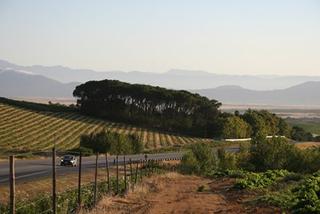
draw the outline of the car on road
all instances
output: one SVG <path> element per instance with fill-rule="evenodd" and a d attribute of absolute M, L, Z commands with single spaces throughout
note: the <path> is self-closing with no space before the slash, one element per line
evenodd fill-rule
<path fill-rule="evenodd" d="M 64 155 L 61 159 L 60 165 L 63 166 L 69 166 L 67 165 L 74 167 L 76 167 L 78 162 L 76 156 L 72 155 Z"/>

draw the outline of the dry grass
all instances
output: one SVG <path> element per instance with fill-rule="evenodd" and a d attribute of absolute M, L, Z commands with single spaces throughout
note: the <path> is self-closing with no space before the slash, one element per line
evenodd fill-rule
<path fill-rule="evenodd" d="M 303 142 L 299 143 L 297 143 L 294 145 L 300 149 L 315 148 L 320 147 L 320 142 Z"/>
<path fill-rule="evenodd" d="M 42 194 L 47 194 L 51 193 L 52 182 L 52 178 L 46 178 L 42 179 L 36 180 L 31 181 L 17 182 L 16 186 L 16 190 L 17 200 L 33 199 L 32 198 Z M 77 188 L 78 182 L 78 173 L 74 172 L 76 173 L 60 174 L 57 175 L 57 189 L 58 193 L 63 192 L 67 190 Z M 8 202 L 9 198 L 9 184 L 5 185 L 0 185 L 0 202 Z M 82 179 L 82 185 L 88 184 L 94 181 L 94 170 L 90 170 L 83 172 Z M 103 169 L 99 169 L 98 177 L 98 181 L 106 181 L 106 171 Z M 116 172 L 116 168 L 110 168 L 110 176 L 115 176 Z M 121 177 L 123 174 L 123 168 L 119 166 L 119 172 Z"/>

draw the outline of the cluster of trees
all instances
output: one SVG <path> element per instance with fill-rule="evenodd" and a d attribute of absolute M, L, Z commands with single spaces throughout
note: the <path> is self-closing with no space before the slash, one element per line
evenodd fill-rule
<path fill-rule="evenodd" d="M 285 169 L 289 171 L 297 172 L 312 173 L 320 170 L 320 148 L 298 149 L 294 144 L 290 143 L 285 139 L 281 138 L 266 139 L 260 138 L 252 140 L 250 149 L 246 161 L 242 164 L 244 168 L 256 171 L 263 171 L 271 169 Z"/>
<path fill-rule="evenodd" d="M 215 100 L 211 100 L 205 97 L 182 90 L 171 90 L 147 85 L 126 83 L 115 80 L 104 80 L 100 81 L 90 81 L 76 87 L 73 94 L 77 99 L 77 105 L 82 113 L 102 118 L 118 121 L 132 123 L 150 128 L 154 128 L 191 135 L 202 137 L 245 138 L 270 135 L 271 136 L 279 135 L 288 137 L 298 141 L 304 141 L 313 139 L 312 135 L 297 127 L 290 127 L 285 120 L 266 110 L 247 110 L 244 114 L 234 113 L 236 114 L 221 113 L 219 110 L 221 103 Z"/>
<path fill-rule="evenodd" d="M 297 141 L 319 141 L 318 137 L 313 137 L 313 136 L 310 132 L 306 132 L 303 128 L 297 126 L 293 126 L 291 132 L 291 138 Z"/>
<path fill-rule="evenodd" d="M 224 121 L 223 129 L 222 130 L 222 134 L 224 138 L 246 138 L 260 136 L 265 136 L 270 135 L 272 136 L 277 135 L 290 137 L 291 133 L 290 127 L 285 121 L 285 120 L 277 116 L 276 115 L 265 110 L 254 110 L 248 109 L 244 114 L 240 115 L 239 112 L 235 112 L 235 115 L 231 114 L 227 115 Z"/>
<path fill-rule="evenodd" d="M 73 95 L 78 98 L 77 103 L 81 112 L 86 114 L 118 121 L 134 123 L 139 125 L 171 131 L 204 137 L 213 137 L 218 135 L 221 130 L 221 121 L 219 108 L 221 104 L 215 100 L 209 100 L 208 98 L 182 90 L 171 90 L 159 87 L 139 84 L 131 84 L 113 80 L 103 80 L 101 81 L 90 81 L 80 85 L 74 90 Z"/>
<path fill-rule="evenodd" d="M 261 172 L 269 170 L 276 170 L 283 169 L 294 172 L 305 173 L 313 173 L 320 170 L 320 148 L 300 149 L 293 144 L 288 142 L 288 140 L 284 138 L 275 138 L 268 139 L 261 137 L 257 137 L 252 140 L 250 145 L 242 146 L 239 153 L 232 153 L 226 152 L 223 148 L 215 150 L 207 144 L 196 144 L 191 147 L 190 151 L 183 156 L 180 167 L 181 172 L 209 176 L 220 171 L 238 169 L 256 172 Z"/>
<path fill-rule="evenodd" d="M 311 133 L 304 130 L 303 128 L 295 126 L 291 127 L 285 120 L 266 110 L 254 110 L 248 109 L 244 114 L 240 114 L 236 110 L 235 114 L 224 114 L 223 124 L 222 129 L 222 138 L 234 138 L 232 139 L 240 138 L 248 138 L 250 137 L 255 138 L 261 136 L 274 136 L 276 135 L 281 136 L 285 136 L 292 139 L 296 141 L 320 141 L 320 137 L 314 137 Z"/>
<path fill-rule="evenodd" d="M 98 153 L 107 154 L 107 153 L 116 155 L 137 154 L 142 152 L 144 147 L 142 142 L 137 135 L 126 135 L 108 131 L 102 130 L 102 131 L 81 136 L 80 143 L 81 150 L 87 153 Z"/>

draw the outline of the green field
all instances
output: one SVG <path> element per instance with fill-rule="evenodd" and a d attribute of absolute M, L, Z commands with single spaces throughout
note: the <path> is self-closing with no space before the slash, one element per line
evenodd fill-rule
<path fill-rule="evenodd" d="M 285 120 L 292 126 L 298 126 L 313 134 L 320 135 L 320 118 L 296 118 L 298 119 L 293 118 L 289 118 Z"/>
<path fill-rule="evenodd" d="M 37 111 L 31 110 L 2 103 L 0 103 L 0 142 L 1 152 L 8 151 L 47 151 L 53 147 L 54 141 L 59 150 L 67 150 L 75 148 L 79 146 L 79 141 L 82 134 L 93 132 L 104 128 L 113 131 L 127 134 L 134 133 L 140 136 L 147 150 L 182 146 L 188 144 L 202 142 L 210 142 L 210 139 L 196 138 L 157 131 L 133 126 L 126 124 L 116 123 L 85 116 L 72 112 L 59 112 Z"/>

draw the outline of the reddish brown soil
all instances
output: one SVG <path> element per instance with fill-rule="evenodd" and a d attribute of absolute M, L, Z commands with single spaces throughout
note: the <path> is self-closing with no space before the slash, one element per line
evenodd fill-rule
<path fill-rule="evenodd" d="M 174 173 L 167 173 L 167 174 L 146 179 L 140 186 L 136 188 L 134 192 L 129 193 L 126 197 L 105 197 L 98 205 L 98 207 L 91 213 L 140 213 L 160 214 L 163 213 L 193 213 L 197 214 L 202 213 L 280 213 L 279 210 L 269 207 L 255 207 L 248 205 L 245 201 L 249 199 L 251 194 L 231 189 L 235 180 L 231 179 L 223 179 L 211 180 L 194 176 L 187 176 Z M 198 189 L 200 186 L 204 186 L 204 190 L 200 192 Z"/>

